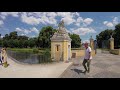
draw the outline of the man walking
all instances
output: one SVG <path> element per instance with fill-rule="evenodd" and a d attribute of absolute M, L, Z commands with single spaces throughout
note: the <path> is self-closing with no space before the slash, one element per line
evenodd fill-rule
<path fill-rule="evenodd" d="M 87 71 L 89 74 L 90 70 L 90 63 L 92 58 L 91 51 L 92 51 L 90 47 L 89 47 L 87 42 L 84 44 L 85 48 L 85 56 L 82 64 L 83 64 L 85 71 L 84 70 L 85 75 Z M 86 66 L 86 64 L 87 64 L 87 65 Z"/>

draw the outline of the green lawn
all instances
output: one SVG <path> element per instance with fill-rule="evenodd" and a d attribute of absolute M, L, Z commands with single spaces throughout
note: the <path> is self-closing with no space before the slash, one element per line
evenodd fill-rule
<path fill-rule="evenodd" d="M 41 49 L 39 50 L 36 48 L 7 48 L 7 50 L 11 50 L 17 52 L 24 52 L 35 53 L 33 51 L 34 49 L 38 50 L 39 55 L 40 53 L 44 53 L 45 52 L 44 48 L 42 51 Z"/>

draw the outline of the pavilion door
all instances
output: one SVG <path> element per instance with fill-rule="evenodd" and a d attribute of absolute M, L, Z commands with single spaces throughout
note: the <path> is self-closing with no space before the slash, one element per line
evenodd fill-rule
<path fill-rule="evenodd" d="M 60 45 L 56 45 L 55 50 L 55 57 L 56 61 L 60 61 L 61 55 L 61 46 Z"/>
<path fill-rule="evenodd" d="M 68 60 L 70 60 L 70 45 L 68 45 Z"/>

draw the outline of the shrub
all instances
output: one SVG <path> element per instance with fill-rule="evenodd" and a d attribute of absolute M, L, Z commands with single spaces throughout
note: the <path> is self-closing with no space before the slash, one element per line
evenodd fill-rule
<path fill-rule="evenodd" d="M 33 53 L 39 53 L 39 50 L 36 48 L 34 48 L 33 51 Z"/>

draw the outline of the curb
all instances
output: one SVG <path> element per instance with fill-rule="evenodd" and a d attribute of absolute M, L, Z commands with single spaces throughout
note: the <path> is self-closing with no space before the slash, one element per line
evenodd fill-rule
<path fill-rule="evenodd" d="M 59 77 L 58 75 L 58 78 L 62 78 L 60 77 L 65 73 L 67 69 L 73 65 L 73 61 L 63 72 Z"/>

